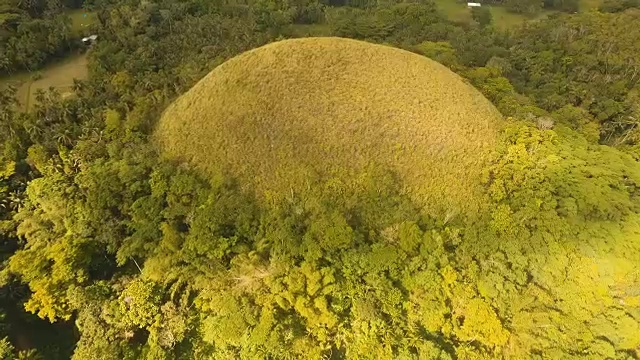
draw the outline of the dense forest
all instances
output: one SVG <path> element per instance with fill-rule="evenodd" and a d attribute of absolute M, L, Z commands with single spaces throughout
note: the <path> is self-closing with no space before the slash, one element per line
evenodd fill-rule
<path fill-rule="evenodd" d="M 0 76 L 22 70 L 36 70 L 52 59 L 62 57 L 78 46 L 78 31 L 73 29 L 70 17 L 66 14 L 64 10 L 77 9 L 83 5 L 81 0 L 36 0 L 32 1 L 0 0 Z"/>
<path fill-rule="evenodd" d="M 505 0 L 514 11 L 534 12 L 546 7 L 563 11 L 507 31 L 494 26 L 490 14 L 474 11 L 472 23 L 452 22 L 430 1 L 293 0 L 217 1 L 193 0 L 115 1 L 0 0 L 0 74 L 36 69 L 78 46 L 63 9 L 86 6 L 97 11 L 97 42 L 88 50 L 90 78 L 75 83 L 74 96 L 63 98 L 54 90 L 40 93 L 32 111 L 21 111 L 13 88 L 2 88 L 0 101 L 0 359 L 562 359 L 640 359 L 640 25 L 640 3 L 633 0 L 605 0 L 599 11 L 581 12 L 573 1 Z M 398 47 L 437 60 L 466 79 L 496 106 L 507 122 L 481 180 L 487 204 L 474 215 L 426 213 L 400 190 L 393 173 L 373 171 L 357 189 L 346 189 L 326 178 L 307 192 L 262 201 L 231 177 L 211 181 L 188 164 L 163 158 L 150 138 L 165 107 L 218 65 L 243 52 L 281 39 L 319 35 L 346 37 Z"/>

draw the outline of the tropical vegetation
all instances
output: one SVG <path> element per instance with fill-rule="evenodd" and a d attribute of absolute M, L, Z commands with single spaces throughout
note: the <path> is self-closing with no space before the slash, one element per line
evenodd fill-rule
<path fill-rule="evenodd" d="M 469 23 L 450 22 L 432 2 L 316 1 L 276 1 L 122 0 L 85 3 L 96 11 L 98 41 L 88 50 L 90 79 L 76 82 L 73 96 L 63 98 L 54 91 L 40 92 L 31 112 L 22 112 L 11 87 L 0 92 L 0 359 L 538 359 L 636 359 L 640 357 L 640 163 L 638 59 L 637 3 L 607 1 L 598 12 L 557 14 L 506 32 L 480 17 Z M 448 159 L 438 172 L 483 158 L 475 176 L 459 179 L 475 184 L 480 205 L 472 212 L 425 211 L 390 160 L 361 172 L 358 177 L 309 176 L 309 186 L 269 192 L 255 185 L 254 166 L 272 167 L 264 153 L 249 159 L 250 149 L 208 149 L 207 138 L 217 146 L 234 140 L 214 131 L 216 122 L 242 119 L 234 110 L 250 108 L 231 101 L 242 95 L 241 71 L 251 75 L 248 89 L 260 89 L 262 105 L 286 106 L 278 118 L 261 120 L 267 131 L 248 129 L 263 136 L 278 136 L 298 118 L 311 127 L 313 114 L 300 115 L 322 102 L 339 104 L 336 123 L 365 125 L 362 114 L 372 114 L 371 123 L 385 125 L 379 114 L 393 102 L 425 99 L 431 85 L 434 100 L 447 106 L 416 115 L 415 124 L 451 129 L 451 138 L 487 139 L 476 133 L 480 120 L 496 119 L 489 152 Z M 348 99 L 306 96 L 327 83 L 298 85 L 288 74 L 257 70 L 237 62 L 254 53 L 257 66 L 268 50 L 296 42 L 278 40 L 321 34 L 385 44 L 385 48 L 356 42 L 364 49 L 376 49 L 367 60 L 357 52 L 344 55 L 360 61 L 341 63 L 339 54 L 317 52 L 305 73 L 356 74 L 367 87 L 356 93 L 362 106 L 395 84 L 390 80 L 377 82 L 386 70 L 425 88 L 384 95 L 395 101 L 373 101 L 360 113 L 350 109 Z M 207 154 L 171 154 L 158 140 L 164 125 L 177 119 L 192 127 L 194 146 Z M 25 23 L 53 21 L 57 17 L 43 15 L 55 1 L 6 3 Z M 61 30 L 51 37 L 52 45 L 22 50 L 39 54 L 34 62 L 2 60 L 6 70 L 36 67 L 59 52 Z M 28 27 L 0 22 L 0 47 L 17 41 Z M 396 117 L 390 130 L 373 129 L 370 139 L 381 143 L 409 117 Z M 474 95 L 466 98 L 441 99 L 448 87 Z M 399 54 L 421 65 L 402 69 L 391 54 Z M 300 107 L 273 92 L 285 89 L 293 100 L 307 99 Z M 295 154 L 295 136 L 280 141 Z M 227 162 L 220 164 L 192 160 L 193 155 Z M 419 56 L 438 61 L 463 79 Z M 325 66 L 334 58 L 333 68 L 320 71 L 313 66 Z M 211 112 L 217 106 L 227 112 L 224 118 Z M 316 113 L 329 122 L 330 108 Z M 221 81 L 236 70 L 235 83 Z M 426 80 L 439 76 L 448 80 L 433 84 Z M 315 40 L 299 40 L 311 49 Z M 272 67 L 287 70 L 287 64 L 279 62 Z"/>

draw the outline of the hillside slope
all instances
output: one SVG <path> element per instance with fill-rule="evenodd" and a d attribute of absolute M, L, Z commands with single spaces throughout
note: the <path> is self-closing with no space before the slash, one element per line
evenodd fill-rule
<path fill-rule="evenodd" d="M 427 58 L 399 49 L 341 38 L 308 38 L 277 42 L 242 54 L 218 67 L 169 107 L 158 125 L 156 139 L 169 157 L 188 160 L 212 176 L 225 172 L 240 179 L 240 183 L 255 186 L 259 192 L 288 193 L 305 189 L 316 179 L 332 178 L 345 184 L 357 186 L 357 178 L 374 167 L 395 172 L 417 202 L 431 213 L 456 212 L 478 206 L 477 179 L 487 154 L 494 145 L 500 117 L 498 111 L 476 90 L 447 68 Z"/>

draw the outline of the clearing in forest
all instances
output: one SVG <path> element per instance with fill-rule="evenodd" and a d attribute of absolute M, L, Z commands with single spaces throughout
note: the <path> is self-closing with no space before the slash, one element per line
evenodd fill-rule
<path fill-rule="evenodd" d="M 546 18 L 551 15 L 558 12 L 557 10 L 541 9 L 535 14 L 520 14 L 511 12 L 504 6 L 480 1 L 482 6 L 489 7 L 492 15 L 492 23 L 496 28 L 505 30 L 519 26 L 528 21 L 535 20 L 540 20 Z M 471 9 L 467 5 L 467 1 L 451 0 L 435 0 L 436 5 L 441 12 L 445 14 L 448 19 L 455 22 L 468 23 L 472 21 Z M 579 6 L 580 12 L 587 12 L 599 7 L 602 2 L 601 0 L 579 0 Z"/>
<path fill-rule="evenodd" d="M 52 87 L 57 89 L 64 98 L 72 93 L 73 79 L 83 80 L 88 78 L 88 62 L 86 54 L 71 54 L 66 57 L 53 62 L 40 69 L 29 72 L 25 71 L 8 76 L 0 78 L 0 88 L 10 85 L 17 87 L 17 98 L 21 105 L 22 111 L 28 111 L 33 107 L 35 100 L 35 94 L 38 89 L 46 90 Z M 96 20 L 97 16 L 95 12 L 89 12 L 84 9 L 67 10 L 66 13 L 71 19 L 72 36 L 80 43 L 80 38 L 91 33 L 91 26 Z"/>
<path fill-rule="evenodd" d="M 97 12 L 89 12 L 84 9 L 75 9 L 65 12 L 71 19 L 72 29 L 74 36 L 81 37 L 89 34 L 91 27 L 97 20 Z"/>
<path fill-rule="evenodd" d="M 35 94 L 38 89 L 47 90 L 51 87 L 59 91 L 62 96 L 66 97 L 73 93 L 73 89 L 74 79 L 82 80 L 88 78 L 87 58 L 86 54 L 70 56 L 59 62 L 51 64 L 38 71 L 29 73 L 27 72 L 20 73 L 9 77 L 0 79 L 0 86 L 14 85 L 17 89 L 17 97 L 23 110 L 26 111 L 32 109 L 35 101 Z M 40 76 L 34 78 L 34 74 L 39 74 Z"/>

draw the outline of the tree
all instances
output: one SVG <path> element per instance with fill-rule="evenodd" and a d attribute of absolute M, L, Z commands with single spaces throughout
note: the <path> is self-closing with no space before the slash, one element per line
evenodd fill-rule
<path fill-rule="evenodd" d="M 571 13 L 576 13 L 579 9 L 579 1 L 575 0 L 544 0 L 544 7 L 546 8 L 555 9 L 566 12 Z"/>
<path fill-rule="evenodd" d="M 587 110 L 599 125 L 602 131 L 601 142 L 609 144 L 616 144 L 622 139 L 628 143 L 632 137 L 624 136 L 634 130 L 637 118 L 633 114 L 633 98 L 640 79 L 640 72 L 636 60 L 638 56 L 637 51 L 638 29 L 632 25 L 640 15 L 637 10 L 614 14 L 587 13 L 571 16 L 566 15 L 549 21 L 528 26 L 517 35 L 515 44 L 509 54 L 509 61 L 513 68 L 506 75 L 512 82 L 517 90 L 531 96 L 538 105 L 549 111 L 555 111 L 567 105 L 579 106 Z M 561 36 L 551 36 L 550 33 L 565 34 Z"/>
<path fill-rule="evenodd" d="M 492 21 L 492 14 L 490 9 L 487 5 L 483 7 L 476 7 L 472 8 L 472 16 L 473 20 L 477 22 L 481 27 L 484 27 L 490 25 Z"/>
<path fill-rule="evenodd" d="M 621 12 L 631 8 L 640 8 L 640 1 L 636 0 L 606 0 L 600 7 L 601 11 L 610 13 Z"/>
<path fill-rule="evenodd" d="M 640 334 L 637 262 L 640 256 L 640 166 L 638 162 L 638 103 L 634 11 L 617 14 L 582 14 L 541 20 L 510 36 L 487 27 L 450 24 L 432 4 L 356 4 L 363 8 L 322 8 L 331 34 L 389 43 L 425 55 L 459 72 L 506 116 L 480 181 L 485 202 L 474 217 L 434 218 L 417 206 L 391 168 L 373 168 L 351 187 L 333 179 L 310 177 L 307 189 L 282 196 L 255 193 L 251 187 L 221 175 L 213 180 L 205 178 L 192 165 L 164 160 L 151 141 L 154 122 L 170 101 L 227 58 L 277 38 L 287 21 L 309 22 L 315 2 L 268 2 L 253 5 L 165 0 L 154 3 L 95 3 L 101 15 L 100 40 L 89 53 L 91 78 L 75 85 L 75 97 L 64 99 L 54 92 L 40 92 L 34 112 L 19 113 L 11 90 L 0 95 L 0 235 L 3 265 L 0 280 L 0 358 L 31 357 L 35 351 L 18 352 L 5 335 L 27 311 L 56 322 L 33 348 L 45 358 L 108 359 L 291 358 L 362 358 L 401 359 L 424 358 L 526 358 L 536 353 L 555 358 L 624 358 L 640 356 Z M 79 339 L 66 351 L 50 351 L 51 347 L 76 341 L 64 319 L 73 317 Z M 24 48 L 19 59 L 32 50 L 36 63 L 47 58 L 49 52 Z M 45 22 L 33 22 L 28 33 L 34 35 Z M 31 320 L 31 332 L 43 324 Z"/>
<path fill-rule="evenodd" d="M 0 74 L 9 74 L 21 70 L 36 70 L 53 57 L 67 53 L 75 47 L 72 40 L 71 23 L 69 18 L 61 13 L 61 8 L 56 8 L 43 7 L 44 1 L 20 1 L 20 6 L 27 6 L 27 13 L 14 10 L 20 8 L 15 3 L 5 8 L 0 2 L 0 55 Z"/>
<path fill-rule="evenodd" d="M 530 15 L 538 13 L 542 9 L 543 3 L 541 0 L 505 0 L 504 3 L 508 10 L 515 13 Z"/>

